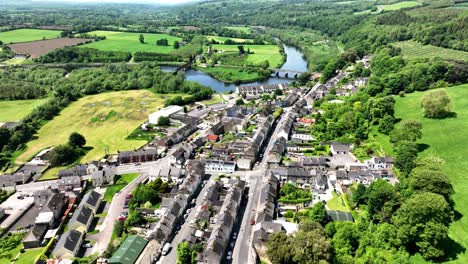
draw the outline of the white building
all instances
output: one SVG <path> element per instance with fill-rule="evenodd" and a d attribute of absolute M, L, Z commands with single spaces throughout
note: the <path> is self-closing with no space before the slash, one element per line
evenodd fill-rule
<path fill-rule="evenodd" d="M 172 114 L 183 112 L 184 108 L 180 106 L 173 105 L 164 108 L 153 113 L 149 114 L 149 123 L 152 124 L 156 124 L 158 123 L 158 119 L 163 116 L 165 117 L 169 117 Z"/>
<path fill-rule="evenodd" d="M 236 163 L 231 161 L 211 160 L 207 160 L 205 163 L 205 170 L 208 171 L 213 172 L 228 173 L 232 173 L 235 171 Z"/>

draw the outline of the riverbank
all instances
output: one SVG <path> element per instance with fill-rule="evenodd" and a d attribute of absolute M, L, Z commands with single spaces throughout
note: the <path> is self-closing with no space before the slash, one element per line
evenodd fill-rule
<path fill-rule="evenodd" d="M 267 70 L 238 67 L 225 67 L 221 66 L 209 67 L 205 67 L 195 66 L 194 68 L 203 72 L 218 80 L 219 80 L 225 83 L 240 84 L 244 84 L 253 82 L 262 81 L 266 80 L 271 77 L 271 71 Z M 259 74 L 257 70 L 265 71 L 265 74 Z"/>

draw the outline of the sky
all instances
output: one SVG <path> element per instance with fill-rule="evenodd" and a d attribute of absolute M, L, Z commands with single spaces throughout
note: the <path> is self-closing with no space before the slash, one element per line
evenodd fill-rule
<path fill-rule="evenodd" d="M 197 1 L 198 0 L 60 0 L 60 2 L 71 2 L 76 3 L 80 2 L 87 3 L 143 3 L 164 4 L 179 4 Z M 34 0 L 37 2 L 58 2 L 58 0 Z"/>

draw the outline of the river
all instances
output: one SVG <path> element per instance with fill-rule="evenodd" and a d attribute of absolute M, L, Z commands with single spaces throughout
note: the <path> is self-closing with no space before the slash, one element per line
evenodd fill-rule
<path fill-rule="evenodd" d="M 191 69 L 185 72 L 186 80 L 199 82 L 201 84 L 210 87 L 215 91 L 221 93 L 235 90 L 237 85 L 223 82 L 214 78 L 206 73 L 195 69 Z M 299 71 L 307 71 L 307 62 L 304 60 L 302 52 L 296 48 L 291 46 L 284 45 L 284 49 L 287 56 L 286 62 L 282 66 L 280 69 L 284 70 Z M 243 84 L 240 86 L 258 85 L 265 84 L 288 83 L 294 81 L 291 79 L 280 78 L 274 77 L 269 78 L 269 79 L 262 81 Z M 161 70 L 168 71 L 175 71 L 176 67 L 167 66 L 163 66 Z"/>

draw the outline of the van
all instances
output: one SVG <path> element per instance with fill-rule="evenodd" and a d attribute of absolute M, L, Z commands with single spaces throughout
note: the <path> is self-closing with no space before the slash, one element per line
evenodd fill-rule
<path fill-rule="evenodd" d="M 171 247 L 170 243 L 166 243 L 163 248 L 162 250 L 162 254 L 163 256 L 167 255 L 169 251 L 171 248 Z"/>

